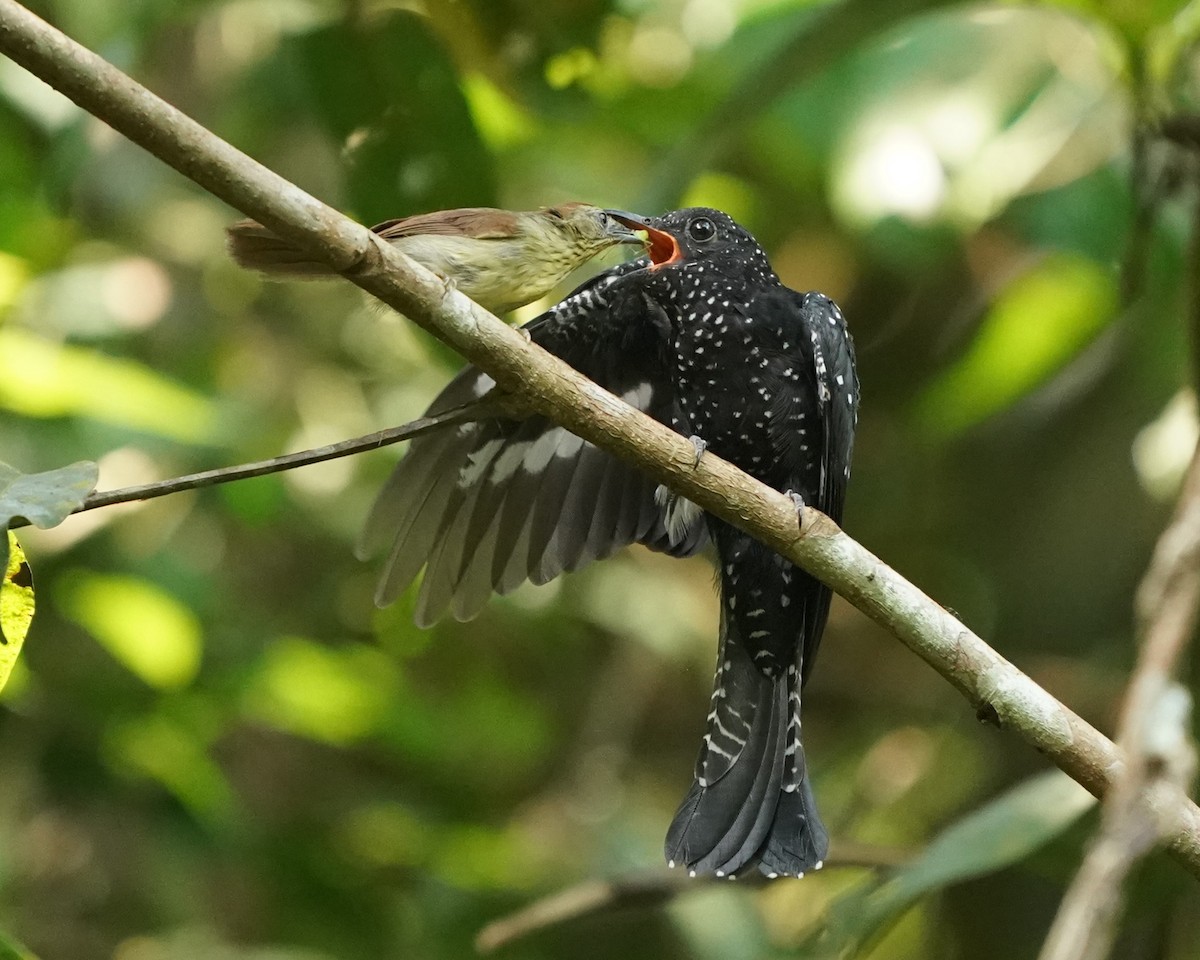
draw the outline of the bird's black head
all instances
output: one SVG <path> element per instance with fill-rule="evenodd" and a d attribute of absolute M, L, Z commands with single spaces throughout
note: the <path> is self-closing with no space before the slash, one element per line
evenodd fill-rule
<path fill-rule="evenodd" d="M 669 212 L 659 217 L 646 218 L 622 211 L 605 211 L 614 219 L 632 228 L 646 232 L 651 271 L 667 270 L 699 263 L 739 264 L 751 271 L 768 275 L 772 273 L 764 251 L 753 236 L 726 213 L 712 208 L 693 207 Z"/>

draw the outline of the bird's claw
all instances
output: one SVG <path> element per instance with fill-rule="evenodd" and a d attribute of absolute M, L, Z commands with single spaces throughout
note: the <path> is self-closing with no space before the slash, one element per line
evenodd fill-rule
<path fill-rule="evenodd" d="M 784 492 L 792 502 L 796 512 L 798 528 L 803 531 L 804 511 L 807 506 L 803 497 L 794 491 L 790 490 Z"/>
<path fill-rule="evenodd" d="M 693 447 L 695 456 L 692 466 L 695 470 L 699 465 L 708 445 L 704 439 L 697 435 L 693 435 L 688 438 Z"/>
<path fill-rule="evenodd" d="M 526 342 L 532 342 L 532 336 L 528 328 L 522 326 L 515 329 L 522 335 Z"/>

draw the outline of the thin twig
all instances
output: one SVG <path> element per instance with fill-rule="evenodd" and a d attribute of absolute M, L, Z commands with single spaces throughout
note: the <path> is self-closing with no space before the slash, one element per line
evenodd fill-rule
<path fill-rule="evenodd" d="M 452 425 L 504 415 L 505 409 L 501 401 L 472 402 L 436 415 L 424 417 L 371 434 L 265 460 L 209 470 L 160 481 L 90 494 L 73 514 L 126 502 L 143 501 L 175 493 L 266 475 L 347 456 L 401 442 Z M 17 519 L 10 524 L 13 529 L 28 525 L 28 521 Z"/>
<path fill-rule="evenodd" d="M 270 474 L 343 457 L 401 442 L 452 425 L 498 416 L 498 405 L 483 406 L 477 401 L 440 414 L 420 418 L 398 426 L 359 437 L 266 460 L 210 470 L 162 481 L 91 494 L 74 514 L 123 502 L 147 500 L 174 493 Z"/>
<path fill-rule="evenodd" d="M 688 878 L 686 872 L 657 870 L 624 875 L 610 880 L 589 880 L 539 899 L 515 912 L 487 924 L 477 935 L 475 945 L 479 952 L 487 953 L 545 929 L 598 914 L 629 908 L 645 908 L 659 905 L 681 895 L 717 884 L 728 886 L 730 880 L 711 877 Z M 845 868 L 891 869 L 902 865 L 913 856 L 909 851 L 863 845 L 837 843 L 826 860 L 823 870 Z M 767 882 L 761 874 L 753 873 L 737 882 L 739 887 L 757 887 Z"/>
<path fill-rule="evenodd" d="M 629 406 L 537 346 L 398 251 L 239 152 L 11 0 L 0 0 L 0 50 L 217 196 L 313 256 L 323 259 L 358 285 L 464 354 L 504 389 L 580 437 L 625 460 L 710 513 L 740 528 L 822 580 L 927 661 L 967 698 L 975 710 L 1020 735 L 1091 792 L 1102 796 L 1122 766 L 1116 745 L 993 650 L 977 634 L 816 511 L 806 508 L 800 530 L 792 499 L 752 479 L 716 455 L 708 454 L 696 466 L 694 448 L 686 438 Z M 1200 878 L 1200 806 L 1179 797 L 1162 803 L 1160 812 L 1170 823 L 1168 850 Z"/>
<path fill-rule="evenodd" d="M 1189 738 L 1190 695 L 1172 679 L 1180 656 L 1195 631 L 1200 594 L 1200 453 L 1193 458 L 1177 514 L 1160 539 L 1137 597 L 1141 642 L 1137 664 L 1123 706 L 1117 741 L 1127 761 L 1106 795 L 1099 831 L 1062 903 L 1039 960 L 1100 960 L 1107 955 L 1113 941 L 1122 885 L 1131 867 L 1156 845 L 1170 824 L 1162 821 L 1161 810 L 1185 795 L 1195 771 L 1195 754 Z"/>

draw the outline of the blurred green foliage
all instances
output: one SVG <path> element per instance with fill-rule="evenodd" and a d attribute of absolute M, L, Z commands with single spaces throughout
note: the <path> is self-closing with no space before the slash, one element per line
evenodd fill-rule
<path fill-rule="evenodd" d="M 33 8 L 257 159 L 367 222 L 439 207 L 488 204 L 527 208 L 572 198 L 652 212 L 687 202 L 724 206 L 760 236 L 785 282 L 839 299 L 857 338 L 865 402 L 846 529 L 972 625 L 1058 697 L 1107 730 L 1131 657 L 1131 596 L 1198 434 L 1188 346 L 1188 234 L 1195 191 L 1183 154 L 1158 141 L 1134 164 L 1133 125 L 1200 106 L 1197 3 L 1091 0 L 1038 4 L 769 0 L 424 0 L 400 5 L 369 0 L 42 0 Z M 383 452 L 135 506 L 102 510 L 22 535 L 38 580 L 39 616 L 0 703 L 0 928 L 47 960 L 297 960 L 466 956 L 481 925 L 569 883 L 659 865 L 662 833 L 690 778 L 706 703 L 717 625 L 709 567 L 632 551 L 554 584 L 495 601 L 479 621 L 415 630 L 409 598 L 382 612 L 370 604 L 375 569 L 352 558 L 357 527 L 397 454 Z M 28 474 L 91 458 L 106 489 L 317 445 L 412 418 L 455 368 L 450 352 L 337 284 L 265 284 L 226 261 L 222 227 L 237 216 L 3 59 L 0 63 L 0 458 Z M 840 600 L 805 702 L 810 762 L 826 819 L 840 842 L 926 852 L 888 887 L 845 867 L 759 889 L 703 887 L 669 905 L 565 925 L 504 949 L 512 957 L 825 957 L 838 945 L 817 935 L 828 925 L 875 960 L 1033 957 L 1090 824 L 1072 798 L 1049 796 L 1009 789 L 1044 766 L 1024 745 L 977 723 L 959 694 Z M 1119 956 L 1196 960 L 1198 893 L 1172 864 L 1152 861 L 1134 891 Z M 887 925 L 845 904 L 891 892 Z"/>

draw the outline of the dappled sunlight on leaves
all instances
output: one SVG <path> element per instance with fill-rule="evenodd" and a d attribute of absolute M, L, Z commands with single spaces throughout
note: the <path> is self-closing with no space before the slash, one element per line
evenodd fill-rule
<path fill-rule="evenodd" d="M 402 804 L 391 802 L 382 802 L 357 808 L 337 827 L 340 842 L 349 853 L 373 867 L 417 867 L 426 863 L 436 842 L 434 828 L 416 813 Z"/>
<path fill-rule="evenodd" d="M 203 642 L 201 625 L 192 611 L 153 583 L 133 577 L 98 574 L 79 570 L 61 580 L 59 603 L 65 615 L 89 631 L 112 656 L 150 686 L 161 689 L 183 688 L 192 682 L 199 668 Z"/>
<path fill-rule="evenodd" d="M 75 345 L 61 345 L 9 327 L 0 330 L 0 405 L 15 413 L 32 417 L 80 416 L 185 442 L 212 441 L 215 427 L 214 411 L 209 401 L 197 392 L 165 378 L 131 360 L 107 357 Z"/>
<path fill-rule="evenodd" d="M 351 743 L 377 733 L 397 692 L 396 668 L 380 653 L 368 647 L 327 648 L 300 637 L 284 637 L 271 645 L 256 677 L 251 682 L 245 695 L 250 714 L 280 729 L 336 744 Z"/>
<path fill-rule="evenodd" d="M 12 306 L 28 279 L 28 263 L 14 256 L 0 252 L 0 311 Z"/>
<path fill-rule="evenodd" d="M 1142 485 L 1151 494 L 1164 502 L 1176 496 L 1188 465 L 1193 457 L 1200 434 L 1196 395 L 1192 389 L 1186 387 L 1174 396 L 1155 419 L 1141 430 L 1134 439 L 1131 453 Z"/>
<path fill-rule="evenodd" d="M 197 819 L 211 824 L 224 822 L 235 810 L 233 791 L 220 769 L 208 754 L 209 738 L 183 719 L 165 712 L 113 722 L 106 732 L 105 747 L 111 763 L 119 770 L 156 781 L 177 798 Z"/>
<path fill-rule="evenodd" d="M 1116 306 L 1116 277 L 1084 257 L 1053 253 L 1002 291 L 991 306 L 966 354 L 924 393 L 917 406 L 917 416 L 930 431 L 944 435 L 954 435 L 1011 405 L 1063 367 L 1112 320 Z"/>
<path fill-rule="evenodd" d="M 903 70 L 889 78 L 892 88 L 874 97 L 837 152 L 832 193 L 840 213 L 861 227 L 893 215 L 921 224 L 943 219 L 964 230 L 975 229 L 1001 212 L 1017 195 L 1075 180 L 1108 159 L 1125 119 L 1121 103 L 1113 98 L 1115 81 L 1105 46 L 1092 30 L 1074 18 L 1043 11 L 992 10 L 972 18 L 954 14 L 930 19 L 909 33 L 904 42 L 876 56 L 893 60 Z M 958 56 L 927 61 L 923 55 L 935 46 L 958 49 Z M 1057 60 L 1060 72 L 1046 71 L 1046 58 Z"/>
<path fill-rule="evenodd" d="M 33 954 L 20 945 L 9 939 L 4 933 L 0 932 L 0 960 L 38 960 Z"/>

